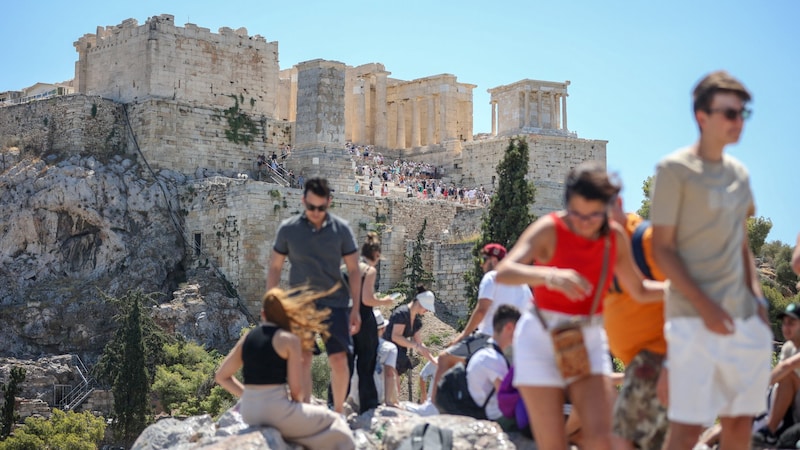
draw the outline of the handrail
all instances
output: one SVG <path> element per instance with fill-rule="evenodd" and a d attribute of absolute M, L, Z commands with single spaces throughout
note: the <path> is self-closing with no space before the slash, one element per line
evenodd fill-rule
<path fill-rule="evenodd" d="M 73 354 L 73 367 L 80 377 L 82 381 L 74 387 L 64 396 L 58 401 L 58 405 L 62 410 L 67 411 L 73 410 L 82 404 L 95 389 L 98 385 L 97 381 L 91 376 L 91 373 L 82 361 L 79 356 Z"/>

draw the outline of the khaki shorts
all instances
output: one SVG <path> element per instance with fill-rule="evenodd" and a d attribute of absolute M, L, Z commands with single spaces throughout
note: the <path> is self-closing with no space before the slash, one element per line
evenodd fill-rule
<path fill-rule="evenodd" d="M 613 409 L 613 429 L 615 434 L 633 443 L 643 450 L 661 450 L 668 426 L 666 410 L 657 398 L 656 393 L 657 382 L 661 372 L 664 356 L 653 353 L 647 350 L 641 350 L 626 368 L 623 383 Z"/>

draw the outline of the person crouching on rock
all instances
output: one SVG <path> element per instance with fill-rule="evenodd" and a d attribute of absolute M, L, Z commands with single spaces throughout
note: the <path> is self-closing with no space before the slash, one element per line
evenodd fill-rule
<path fill-rule="evenodd" d="M 327 295 L 340 287 L 336 285 L 328 292 L 314 293 L 304 289 L 293 289 L 287 292 L 279 288 L 272 288 L 264 295 L 261 313 L 262 323 L 239 340 L 223 361 L 215 375 L 215 381 L 233 395 L 240 398 L 240 412 L 245 423 L 252 426 L 269 426 L 277 429 L 286 440 L 314 449 L 355 449 L 353 434 L 342 416 L 322 406 L 302 403 L 302 351 L 312 351 L 316 332 L 325 335 L 329 332 L 323 323 L 329 313 L 327 309 L 317 311 L 313 301 Z M 242 367 L 244 384 L 233 376 Z"/>

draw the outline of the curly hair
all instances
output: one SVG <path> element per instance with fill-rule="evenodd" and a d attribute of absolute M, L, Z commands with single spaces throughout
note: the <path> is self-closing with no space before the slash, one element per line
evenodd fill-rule
<path fill-rule="evenodd" d="M 329 290 L 324 292 L 315 292 L 306 287 L 301 287 L 285 290 L 276 287 L 269 290 L 264 294 L 262 305 L 262 311 L 266 320 L 274 323 L 280 328 L 291 332 L 299 337 L 303 351 L 311 351 L 314 347 L 316 334 L 320 334 L 325 340 L 329 337 L 328 325 L 324 323 L 330 314 L 330 310 L 326 308 L 318 311 L 313 302 L 334 292 L 339 288 L 339 282 Z"/>

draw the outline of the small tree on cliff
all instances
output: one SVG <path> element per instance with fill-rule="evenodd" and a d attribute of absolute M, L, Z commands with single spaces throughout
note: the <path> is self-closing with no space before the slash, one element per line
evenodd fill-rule
<path fill-rule="evenodd" d="M 467 300 L 469 311 L 473 310 L 477 303 L 478 288 L 483 275 L 479 258 L 482 247 L 491 242 L 497 242 L 510 249 L 528 225 L 534 221 L 536 217 L 529 211 L 535 196 L 535 186 L 525 178 L 529 165 L 529 149 L 525 138 L 511 138 L 503 158 L 497 166 L 498 186 L 492 197 L 488 210 L 482 215 L 481 234 L 472 250 L 473 260 L 473 269 L 465 274 Z M 461 320 L 459 327 L 463 328 L 465 321 Z"/>
<path fill-rule="evenodd" d="M 10 380 L 6 383 L 0 384 L 0 389 L 3 393 L 4 401 L 2 411 L 0 414 L 0 440 L 3 440 L 10 435 L 13 425 L 17 422 L 18 418 L 15 409 L 15 399 L 20 390 L 19 385 L 26 379 L 26 372 L 24 368 L 15 366 L 10 370 Z"/>
<path fill-rule="evenodd" d="M 422 256 L 428 246 L 425 242 L 425 232 L 427 225 L 427 219 L 424 219 L 421 227 L 417 234 L 416 238 L 413 245 L 411 254 L 405 256 L 405 260 L 403 281 L 397 284 L 393 291 L 404 293 L 408 299 L 413 298 L 416 294 L 416 286 L 422 284 L 430 289 L 434 279 L 433 274 L 425 269 Z"/>
<path fill-rule="evenodd" d="M 114 397 L 114 420 L 112 426 L 118 439 L 127 444 L 131 444 L 147 425 L 147 418 L 149 411 L 148 395 L 150 391 L 152 365 L 163 361 L 163 348 L 166 338 L 148 314 L 142 312 L 142 306 L 152 303 L 151 297 L 137 290 L 128 292 L 125 296 L 119 299 L 106 296 L 107 300 L 119 306 L 120 313 L 116 318 L 121 325 L 107 345 L 95 369 L 99 379 L 110 380 Z"/>

